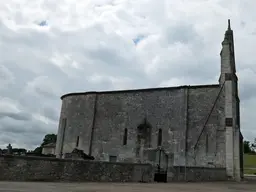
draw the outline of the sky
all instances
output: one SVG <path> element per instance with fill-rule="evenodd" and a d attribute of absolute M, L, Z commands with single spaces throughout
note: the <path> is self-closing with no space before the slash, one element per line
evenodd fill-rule
<path fill-rule="evenodd" d="M 206 84 L 217 84 L 220 73 L 220 55 L 221 45 L 227 25 L 227 20 L 231 18 L 231 26 L 234 31 L 237 74 L 239 81 L 239 91 L 241 103 L 241 130 L 246 140 L 253 140 L 256 136 L 255 125 L 252 120 L 256 118 L 255 107 L 256 109 L 256 59 L 254 50 L 256 43 L 256 1 L 248 0 L 182 0 L 178 1 L 166 0 L 61 0 L 9 0 L 0 2 L 0 147 L 5 148 L 9 142 L 15 147 L 23 147 L 32 149 L 41 144 L 44 135 L 48 133 L 57 133 L 61 103 L 60 96 L 66 93 L 90 91 L 143 88 L 167 86 Z"/>

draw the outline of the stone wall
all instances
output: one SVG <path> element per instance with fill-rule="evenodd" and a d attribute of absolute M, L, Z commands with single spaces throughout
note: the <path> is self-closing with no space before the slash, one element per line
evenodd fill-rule
<path fill-rule="evenodd" d="M 19 181 L 68 181 L 85 182 L 89 181 L 94 182 L 94 181 L 101 182 L 141 182 L 139 181 L 148 182 L 153 182 L 153 169 L 151 165 L 147 164 L 116 163 L 104 162 L 91 161 L 77 160 L 71 160 L 51 158 L 33 157 L 11 156 L 0 156 L 0 180 Z"/>
<path fill-rule="evenodd" d="M 177 88 L 134 90 L 93 93 L 75 94 L 63 97 L 58 136 L 56 154 L 60 153 L 60 149 L 63 133 L 62 119 L 67 119 L 66 131 L 64 138 L 63 153 L 71 152 L 76 146 L 77 137 L 80 136 L 78 148 L 84 150 L 85 153 L 89 154 L 90 144 L 92 145 L 92 155 L 98 160 L 108 161 L 110 156 L 116 156 L 118 161 L 127 161 L 134 162 L 136 142 L 136 134 L 137 128 L 143 121 L 145 117 L 152 127 L 151 134 L 151 143 L 152 147 L 157 147 L 157 136 L 159 128 L 163 129 L 163 145 L 170 150 L 176 149 L 176 144 L 172 141 L 177 140 L 177 143 L 181 143 L 185 146 L 181 136 L 185 132 L 184 101 L 184 90 L 182 86 Z M 128 131 L 128 136 L 127 145 L 123 146 L 123 136 L 125 127 Z M 184 163 L 184 154 L 182 157 Z"/>
<path fill-rule="evenodd" d="M 167 182 L 178 181 L 223 181 L 227 180 L 226 171 L 226 169 L 224 168 L 215 168 L 195 167 L 190 167 L 176 166 L 175 167 L 171 167 L 168 171 Z"/>
<path fill-rule="evenodd" d="M 188 120 L 187 143 L 187 161 L 186 166 L 190 166 L 203 167 L 213 166 L 221 168 L 225 168 L 225 131 L 224 127 L 225 117 L 224 111 L 225 101 L 225 89 L 220 87 L 212 88 L 214 87 L 205 87 L 200 89 L 196 89 L 190 88 L 188 94 Z"/>
<path fill-rule="evenodd" d="M 152 149 L 157 147 L 158 132 L 161 127 L 162 131 L 162 144 L 166 151 L 172 151 L 177 148 L 176 145 L 181 143 L 185 146 L 183 143 L 185 127 L 184 106 L 183 97 L 184 99 L 184 89 L 180 88 L 171 88 L 169 89 L 149 90 L 130 92 L 124 92 L 109 94 L 99 94 L 96 117 L 95 130 L 93 142 L 93 154 L 96 158 L 102 156 L 107 160 L 108 157 L 103 155 L 111 155 L 116 156 L 120 161 L 132 159 L 135 160 L 135 153 L 137 145 L 136 141 L 137 137 L 137 127 L 144 122 L 144 118 L 146 118 L 151 127 L 151 135 L 150 142 Z M 122 141 L 125 128 L 128 130 L 128 134 L 127 145 L 124 146 Z M 184 153 L 184 150 L 180 149 L 177 153 Z M 179 155 L 180 159 L 185 156 Z"/>
<path fill-rule="evenodd" d="M 136 162 L 135 153 L 136 149 L 137 127 L 146 118 L 151 127 L 151 148 L 157 147 L 158 130 L 162 128 L 162 145 L 165 151 L 173 156 L 172 161 L 174 166 L 209 166 L 209 163 L 219 167 L 225 167 L 225 159 L 223 158 L 225 153 L 225 142 L 223 107 L 223 93 L 218 97 L 220 87 L 217 83 L 216 85 L 184 86 L 178 87 L 117 91 L 77 93 L 66 95 L 62 97 L 62 105 L 56 152 L 60 153 L 61 140 L 64 138 L 63 153 L 69 153 L 76 147 L 83 150 L 88 154 L 91 148 L 92 155 L 98 160 L 109 161 L 109 156 L 116 157 L 117 161 Z M 128 131 L 127 144 L 123 146 L 123 137 L 125 128 Z M 62 119 L 67 119 L 67 124 L 65 134 L 63 135 Z M 195 142 L 199 139 L 199 146 L 194 150 Z M 208 149 L 205 149 L 206 143 L 206 135 L 208 135 Z M 210 113 L 210 117 L 205 128 L 204 125 Z M 203 135 L 199 138 L 200 132 L 203 130 Z M 79 136 L 79 146 L 76 142 Z M 211 109 L 215 103 L 214 110 Z M 218 101 L 215 104 L 217 97 Z"/>
<path fill-rule="evenodd" d="M 95 105 L 96 93 L 88 93 L 86 94 L 72 97 L 68 97 L 63 100 L 61 110 L 60 119 L 57 137 L 56 150 L 56 157 L 60 157 L 61 154 L 70 153 L 74 148 L 78 148 L 83 150 L 88 155 L 90 146 L 91 138 L 91 132 L 93 125 L 93 120 L 95 109 Z M 77 138 L 79 135 L 79 147 L 76 146 Z M 67 119 L 65 124 L 64 119 Z M 63 148 L 62 146 L 63 143 Z"/>

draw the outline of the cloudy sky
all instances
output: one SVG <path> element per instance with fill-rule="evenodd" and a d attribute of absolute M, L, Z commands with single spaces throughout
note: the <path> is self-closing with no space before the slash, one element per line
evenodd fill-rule
<path fill-rule="evenodd" d="M 219 56 L 221 45 L 227 25 L 227 19 L 230 18 L 235 37 L 235 45 L 237 68 L 239 80 L 241 105 L 241 124 L 244 137 L 251 140 L 256 136 L 256 130 L 253 121 L 256 117 L 255 109 L 256 105 L 256 59 L 254 50 L 256 42 L 256 16 L 255 11 L 256 1 L 250 0 L 140 0 L 38 0 L 9 0 L 0 2 L 0 147 L 5 147 L 10 142 L 15 147 L 33 148 L 41 143 L 43 136 L 47 133 L 56 133 L 61 103 L 60 96 L 68 92 L 154 87 L 159 86 L 172 86 L 190 84 L 199 84 L 216 83 L 219 76 L 220 66 L 220 60 Z"/>

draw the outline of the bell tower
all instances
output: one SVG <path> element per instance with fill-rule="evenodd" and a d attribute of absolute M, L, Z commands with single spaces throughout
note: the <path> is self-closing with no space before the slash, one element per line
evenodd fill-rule
<path fill-rule="evenodd" d="M 240 154 L 241 156 L 240 149 L 240 136 L 241 138 L 240 129 L 240 112 L 239 107 L 240 109 L 240 103 L 238 95 L 238 79 L 236 73 L 235 58 L 234 45 L 233 30 L 231 29 L 230 20 L 228 20 L 228 27 L 225 33 L 224 39 L 222 43 L 222 49 L 220 54 L 221 60 L 221 72 L 219 80 L 220 85 L 224 86 L 225 94 L 225 104 L 224 108 L 225 112 L 225 132 L 226 138 L 225 143 L 226 149 L 226 166 L 227 176 L 232 179 L 239 181 L 241 179 L 240 160 Z"/>

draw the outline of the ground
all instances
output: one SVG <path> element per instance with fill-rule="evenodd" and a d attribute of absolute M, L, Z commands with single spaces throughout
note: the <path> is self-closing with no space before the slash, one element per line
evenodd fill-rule
<path fill-rule="evenodd" d="M 126 192 L 173 192 L 206 192 L 204 191 L 213 192 L 237 192 L 235 191 L 243 192 L 256 192 L 256 180 L 249 182 L 248 181 L 239 183 L 229 182 L 225 182 L 193 183 L 176 183 L 160 184 L 130 183 L 48 183 L 40 182 L 42 183 L 30 182 L 0 182 L 0 192 L 62 192 L 121 192 L 119 191 Z"/>
<path fill-rule="evenodd" d="M 244 156 L 244 170 L 245 174 L 255 174 L 256 176 L 256 155 L 252 155 L 246 154 Z"/>

